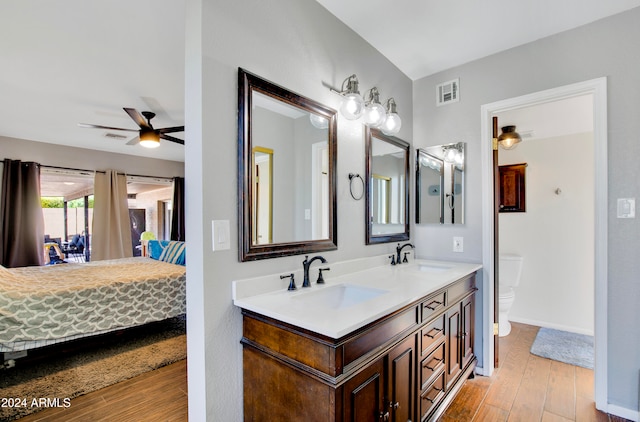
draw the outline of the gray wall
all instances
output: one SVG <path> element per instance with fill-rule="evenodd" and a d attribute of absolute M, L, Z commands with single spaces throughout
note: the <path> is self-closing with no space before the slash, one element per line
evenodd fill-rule
<path fill-rule="evenodd" d="M 71 147 L 0 136 L 0 159 L 6 158 L 25 161 L 33 161 L 45 165 L 87 170 L 103 170 L 112 169 L 130 174 L 150 176 L 171 177 L 184 175 L 184 163 L 175 161 L 160 160 L 135 156 Z"/>
<path fill-rule="evenodd" d="M 608 178 L 609 200 L 608 235 L 608 403 L 628 409 L 638 410 L 638 369 L 640 365 L 640 328 L 637 305 L 640 299 L 640 285 L 637 280 L 640 273 L 640 262 L 637 252 L 640 248 L 640 226 L 637 219 L 617 219 L 615 214 L 616 198 L 640 197 L 639 169 L 640 145 L 637 138 L 640 131 L 640 79 L 637 74 L 640 67 L 640 8 L 513 49 L 415 81 L 414 86 L 414 147 L 421 147 L 457 141 L 467 142 L 466 195 L 465 223 L 462 227 L 417 226 L 414 236 L 418 253 L 423 256 L 481 262 L 482 256 L 482 196 L 489 193 L 481 192 L 480 105 L 605 76 L 608 80 Z M 460 77 L 460 102 L 441 107 L 435 107 L 434 94 L 435 84 Z M 453 254 L 451 245 L 453 236 L 464 236 L 464 254 Z"/>
<path fill-rule="evenodd" d="M 279 274 L 300 268 L 303 256 L 289 257 L 242 263 L 238 262 L 236 157 L 237 149 L 237 68 L 241 67 L 288 89 L 337 109 L 341 98 L 327 89 L 323 83 L 339 88 L 345 78 L 355 72 L 361 83 L 361 92 L 376 85 L 384 97 L 394 96 L 404 125 L 398 137 L 410 142 L 412 137 L 412 82 L 376 51 L 313 0 L 285 0 L 274 2 L 251 0 L 224 2 L 217 0 L 187 0 L 186 109 L 186 173 L 188 257 L 188 322 L 190 419 L 199 420 L 242 421 L 242 350 L 240 345 L 242 322 L 240 311 L 232 305 L 232 280 L 267 274 Z M 350 172 L 364 174 L 364 134 L 362 124 L 338 118 L 338 250 L 322 254 L 330 262 L 390 253 L 396 244 L 365 246 L 364 201 L 353 200 L 349 194 L 348 176 Z M 231 250 L 212 252 L 211 223 L 213 219 L 231 221 Z"/>

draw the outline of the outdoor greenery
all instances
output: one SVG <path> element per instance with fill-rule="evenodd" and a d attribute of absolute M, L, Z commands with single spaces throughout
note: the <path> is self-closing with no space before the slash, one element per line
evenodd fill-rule
<path fill-rule="evenodd" d="M 41 197 L 41 204 L 42 208 L 63 208 L 63 197 Z M 84 208 L 84 198 L 81 198 L 73 200 L 67 202 L 67 208 Z M 93 208 L 94 201 L 93 196 L 89 196 L 89 208 Z"/>

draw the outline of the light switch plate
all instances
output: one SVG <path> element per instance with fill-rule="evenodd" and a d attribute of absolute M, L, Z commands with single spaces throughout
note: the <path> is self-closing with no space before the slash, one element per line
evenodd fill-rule
<path fill-rule="evenodd" d="M 635 218 L 635 198 L 618 198 L 617 203 L 617 218 Z"/>
<path fill-rule="evenodd" d="M 229 220 L 212 220 L 212 247 L 213 251 L 227 250 L 230 249 L 230 224 Z"/>
<path fill-rule="evenodd" d="M 453 252 L 463 252 L 463 237 L 454 237 L 453 240 Z"/>

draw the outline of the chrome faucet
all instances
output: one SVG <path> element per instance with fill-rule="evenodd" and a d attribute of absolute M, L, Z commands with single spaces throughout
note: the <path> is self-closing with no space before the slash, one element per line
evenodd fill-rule
<path fill-rule="evenodd" d="M 303 262 L 303 275 L 304 273 L 302 287 L 310 287 L 311 285 L 309 279 L 309 268 L 312 262 L 316 260 L 320 260 L 323 264 L 328 262 L 323 257 L 318 255 L 314 257 L 309 260 L 307 255 L 306 257 L 305 255 L 305 260 Z"/>
<path fill-rule="evenodd" d="M 408 246 L 414 249 L 414 247 L 411 243 L 407 243 L 401 246 L 400 246 L 399 242 L 396 249 L 397 256 L 396 254 L 396 264 L 400 264 L 404 261 L 401 261 L 401 253 L 404 248 Z M 406 259 L 406 254 L 404 262 L 408 262 Z"/>

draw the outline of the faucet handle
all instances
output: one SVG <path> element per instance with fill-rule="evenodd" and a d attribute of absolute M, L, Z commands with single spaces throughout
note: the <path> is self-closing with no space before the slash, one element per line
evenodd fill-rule
<path fill-rule="evenodd" d="M 325 281 L 324 280 L 323 276 L 322 271 L 328 271 L 331 269 L 328 267 L 324 268 L 320 268 L 319 270 L 319 273 L 317 281 L 317 284 L 324 284 Z"/>
<path fill-rule="evenodd" d="M 287 290 L 291 291 L 296 290 L 296 287 L 293 273 L 290 274 L 280 275 L 280 279 L 290 278 L 290 283 Z"/>
<path fill-rule="evenodd" d="M 408 263 L 407 255 L 411 252 L 404 252 L 404 257 L 402 262 L 404 263 Z"/>
<path fill-rule="evenodd" d="M 396 265 L 395 256 L 396 255 L 391 254 L 393 255 L 389 255 L 389 258 L 391 258 L 391 265 L 394 266 Z"/>

